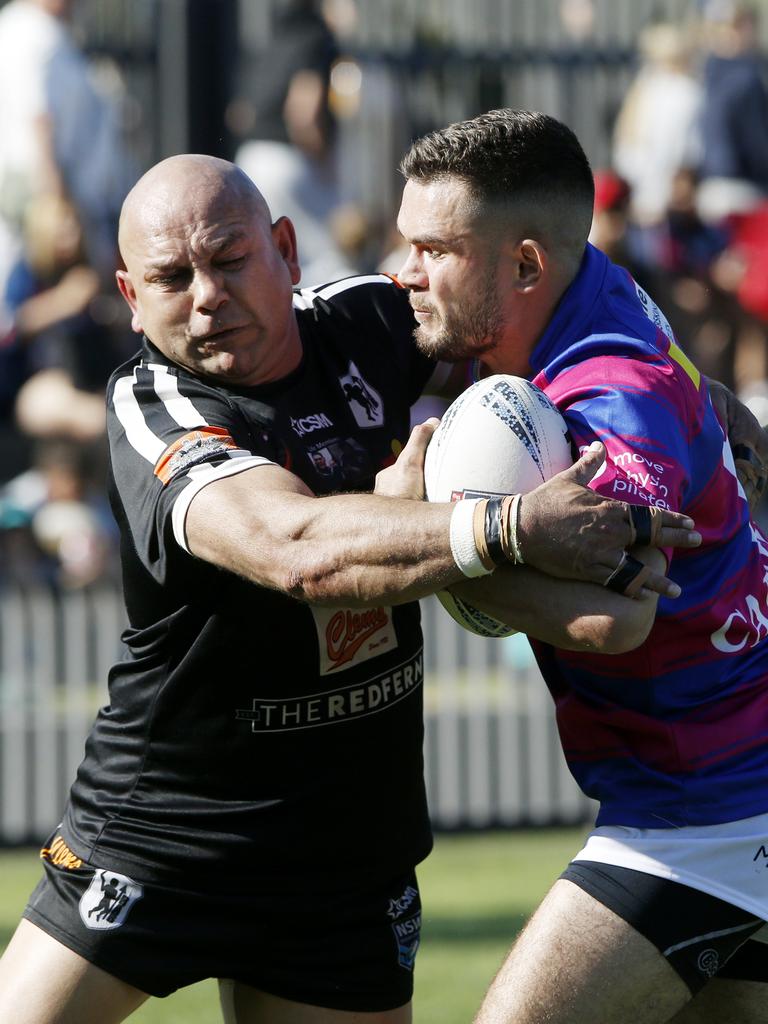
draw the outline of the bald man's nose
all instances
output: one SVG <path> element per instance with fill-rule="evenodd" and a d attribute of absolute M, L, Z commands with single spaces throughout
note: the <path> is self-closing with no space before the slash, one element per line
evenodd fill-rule
<path fill-rule="evenodd" d="M 193 294 L 195 310 L 202 313 L 216 311 L 223 303 L 227 301 L 228 295 L 224 285 L 224 275 L 215 271 L 202 271 L 198 270 L 195 274 L 193 284 Z"/>

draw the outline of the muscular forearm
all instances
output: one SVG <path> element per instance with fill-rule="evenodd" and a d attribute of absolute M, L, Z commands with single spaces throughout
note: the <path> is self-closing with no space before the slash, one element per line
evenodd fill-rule
<path fill-rule="evenodd" d="M 360 494 L 318 498 L 295 492 L 257 490 L 251 473 L 272 473 L 266 466 L 226 481 L 226 504 L 222 500 L 223 482 L 200 491 L 191 504 L 186 523 L 188 544 L 192 553 L 257 583 L 312 603 L 336 605 L 394 604 L 416 599 L 456 582 L 462 576 L 452 557 L 449 539 L 450 505 L 429 504 L 412 500 Z"/>
<path fill-rule="evenodd" d="M 644 641 L 654 621 L 657 598 L 647 597 L 633 600 L 591 583 L 556 580 L 527 566 L 510 566 L 497 569 L 492 576 L 476 580 L 464 580 L 449 589 L 482 610 L 534 638 L 563 649 L 589 651 L 607 654 L 621 653 L 634 649 Z"/>

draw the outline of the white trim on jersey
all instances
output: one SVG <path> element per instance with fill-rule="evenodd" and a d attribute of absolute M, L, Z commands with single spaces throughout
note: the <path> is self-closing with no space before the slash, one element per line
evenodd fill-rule
<path fill-rule="evenodd" d="M 309 288 L 303 288 L 293 294 L 293 307 L 301 309 L 311 309 L 316 298 L 329 299 L 342 292 L 365 284 L 378 283 L 394 286 L 392 278 L 384 274 L 377 274 L 373 275 L 364 275 L 343 279 L 317 289 Z"/>
<path fill-rule="evenodd" d="M 122 377 L 116 382 L 113 394 L 113 403 L 116 415 L 125 429 L 127 440 L 136 451 L 154 466 L 168 446 L 166 441 L 159 437 L 149 428 L 133 389 L 137 381 L 137 366 L 130 377 Z M 168 373 L 168 368 L 159 364 L 140 364 L 153 373 L 153 387 L 169 415 L 181 427 L 190 428 L 208 425 L 206 420 L 189 399 L 179 394 L 176 377 Z"/>
<path fill-rule="evenodd" d="M 113 396 L 113 403 L 116 415 L 125 429 L 126 439 L 137 452 L 154 466 L 168 445 L 149 429 L 133 390 L 133 386 L 137 383 L 136 368 L 131 377 L 122 377 L 116 381 Z"/>
<path fill-rule="evenodd" d="M 192 467 L 188 470 L 189 483 L 178 495 L 174 503 L 172 513 L 172 523 L 174 536 L 180 547 L 191 554 L 187 545 L 185 523 L 188 510 L 193 498 L 209 483 L 261 465 L 276 465 L 273 461 L 261 456 L 230 453 L 232 461 L 217 465 L 206 464 Z"/>
<path fill-rule="evenodd" d="M 163 402 L 169 414 L 181 427 L 192 428 L 209 425 L 207 421 L 198 411 L 192 401 L 179 393 L 177 375 L 169 373 L 169 368 L 165 365 L 148 363 L 147 368 L 155 373 L 154 388 L 155 392 Z"/>

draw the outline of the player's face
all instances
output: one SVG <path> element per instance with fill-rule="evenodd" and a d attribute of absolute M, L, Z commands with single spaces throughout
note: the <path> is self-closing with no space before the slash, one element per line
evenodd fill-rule
<path fill-rule="evenodd" d="M 466 186 L 455 178 L 425 183 L 410 179 L 405 185 L 397 226 L 409 246 L 408 256 L 397 277 L 411 291 L 410 300 L 418 325 L 415 336 L 419 349 L 434 357 L 450 361 L 479 356 L 496 348 L 504 328 L 505 316 L 501 295 L 498 246 L 484 237 L 478 227 Z"/>
<path fill-rule="evenodd" d="M 270 227 L 264 217 L 246 209 L 236 199 L 213 195 L 209 202 L 180 196 L 178 200 L 143 217 L 136 229 L 129 232 L 123 253 L 127 270 L 118 272 L 118 286 L 131 307 L 133 330 L 144 333 L 170 359 L 196 373 L 233 385 L 249 386 L 277 379 L 297 366 L 301 349 L 291 302 L 291 289 L 300 280 L 292 224 L 283 218 Z"/>

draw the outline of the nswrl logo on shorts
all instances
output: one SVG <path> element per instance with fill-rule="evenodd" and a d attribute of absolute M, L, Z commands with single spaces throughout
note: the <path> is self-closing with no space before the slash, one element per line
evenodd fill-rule
<path fill-rule="evenodd" d="M 397 943 L 399 965 L 412 972 L 420 940 L 421 916 L 420 909 L 405 917 L 414 902 L 418 901 L 418 890 L 409 885 L 398 899 L 390 899 L 387 914 L 394 922 L 391 927 Z"/>
<path fill-rule="evenodd" d="M 86 927 L 93 930 L 113 929 L 122 925 L 131 907 L 143 894 L 143 887 L 126 876 L 107 869 L 95 870 L 94 877 L 79 903 L 79 913 Z"/>

